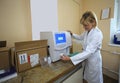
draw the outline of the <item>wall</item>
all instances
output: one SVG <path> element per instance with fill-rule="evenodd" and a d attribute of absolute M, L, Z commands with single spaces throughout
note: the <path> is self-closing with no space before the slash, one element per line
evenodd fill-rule
<path fill-rule="evenodd" d="M 40 39 L 40 32 L 47 31 L 58 31 L 58 19 L 57 4 L 57 0 L 30 0 L 31 10 L 32 24 L 32 39 L 34 40 L 36 40 Z"/>
<path fill-rule="evenodd" d="M 7 45 L 8 47 L 12 47 L 14 46 L 14 42 L 21 41 L 26 41 L 34 39 L 39 39 L 39 32 L 47 30 L 48 31 L 53 30 L 57 30 L 58 26 L 60 31 L 65 30 L 70 30 L 76 33 L 79 33 L 80 31 L 80 26 L 79 22 L 81 13 L 80 9 L 81 3 L 78 2 L 81 0 L 58 0 L 58 12 L 57 11 L 57 5 L 56 0 L 51 2 L 50 1 L 47 3 L 43 0 L 43 3 L 42 3 L 38 0 L 39 1 L 34 1 L 32 0 L 30 3 L 30 0 L 10 0 L 12 1 L 6 0 L 0 0 L 0 21 L 0 40 L 7 40 Z M 31 14 L 32 16 L 32 22 L 31 19 Z M 57 19 L 57 14 L 58 14 L 58 18 Z M 47 4 L 46 5 L 42 5 L 43 4 Z M 31 3 L 31 8 L 30 6 Z M 53 4 L 54 2 L 54 6 Z M 42 4 L 40 5 L 38 4 Z M 47 7 L 45 6 L 47 5 Z M 46 24 L 47 22 L 47 26 Z M 44 19 L 41 19 L 42 18 Z"/>
<path fill-rule="evenodd" d="M 92 0 L 83 0 L 83 10 L 84 10 L 83 12 L 87 10 L 91 10 L 95 12 L 97 14 L 98 20 L 98 24 L 100 25 L 98 25 L 101 30 L 102 30 L 104 38 L 103 41 L 102 53 L 103 63 L 103 72 L 109 76 L 114 78 L 117 79 L 118 79 L 118 75 L 119 63 L 119 55 L 117 55 L 113 52 L 120 52 L 119 50 L 120 48 L 116 47 L 113 47 L 109 45 L 110 39 L 110 24 L 111 18 L 110 20 L 111 17 L 112 19 L 114 15 L 113 10 L 114 12 L 114 0 L 98 0 L 100 1 Z M 109 8 L 108 7 L 110 8 L 110 19 L 109 17 L 109 19 L 101 20 L 100 18 L 101 14 L 101 10 L 105 8 Z"/>
<path fill-rule="evenodd" d="M 70 30 L 75 33 L 80 33 L 80 17 L 81 13 L 80 9 L 81 7 L 79 6 L 81 6 L 79 1 L 81 0 L 77 1 L 79 0 L 58 0 L 58 25 L 59 31 L 61 31 L 66 30 L 64 31 L 69 30 Z"/>
<path fill-rule="evenodd" d="M 32 36 L 31 31 L 31 22 L 30 9 L 29 0 L 0 0 L 0 40 L 5 40 L 7 41 L 7 45 L 8 47 L 12 47 L 14 46 L 14 42 L 21 41 L 31 40 L 32 39 L 31 36 L 32 38 L 31 34 Z"/>

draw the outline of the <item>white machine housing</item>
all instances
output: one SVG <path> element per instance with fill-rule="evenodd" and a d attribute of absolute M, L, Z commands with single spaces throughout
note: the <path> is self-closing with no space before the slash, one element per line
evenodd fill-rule
<path fill-rule="evenodd" d="M 52 63 L 53 62 L 60 60 L 60 55 L 62 54 L 69 55 L 70 53 L 70 47 L 72 44 L 71 36 L 69 32 L 63 31 L 59 32 L 40 32 L 40 39 L 47 39 L 48 40 L 49 50 L 50 55 Z"/>

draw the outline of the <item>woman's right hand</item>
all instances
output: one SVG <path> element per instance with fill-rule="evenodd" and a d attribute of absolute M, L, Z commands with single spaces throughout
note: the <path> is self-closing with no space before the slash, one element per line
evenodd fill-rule
<path fill-rule="evenodd" d="M 65 55 L 62 55 L 61 58 L 61 60 L 66 61 L 70 61 L 70 57 Z"/>

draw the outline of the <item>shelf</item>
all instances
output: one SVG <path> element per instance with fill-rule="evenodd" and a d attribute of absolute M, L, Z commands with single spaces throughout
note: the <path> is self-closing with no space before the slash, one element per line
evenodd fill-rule
<path fill-rule="evenodd" d="M 108 44 L 109 46 L 120 47 L 120 45 L 118 44 L 110 44 L 112 43 Z"/>

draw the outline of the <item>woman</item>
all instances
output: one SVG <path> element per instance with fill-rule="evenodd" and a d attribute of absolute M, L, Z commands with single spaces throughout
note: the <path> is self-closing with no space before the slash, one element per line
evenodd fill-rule
<path fill-rule="evenodd" d="M 80 18 L 80 22 L 83 26 L 85 30 L 85 32 L 83 32 L 80 36 L 75 34 L 72 34 L 72 32 L 70 32 L 73 38 L 79 39 L 79 40 L 83 41 L 83 51 L 80 53 L 72 57 L 64 56 L 66 55 L 61 56 L 61 59 L 64 60 L 71 60 L 74 65 L 75 65 L 83 61 L 84 59 L 85 63 L 84 78 L 88 83 L 103 83 L 102 68 L 102 62 L 100 50 L 101 49 L 103 36 L 101 31 L 100 30 L 99 28 L 98 30 L 97 23 L 97 19 L 95 13 L 91 11 L 88 11 L 83 14 L 81 20 Z"/>

